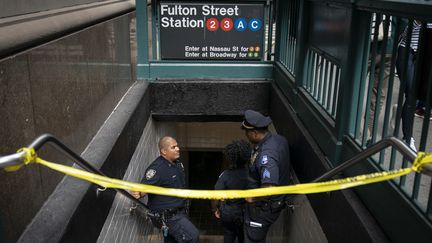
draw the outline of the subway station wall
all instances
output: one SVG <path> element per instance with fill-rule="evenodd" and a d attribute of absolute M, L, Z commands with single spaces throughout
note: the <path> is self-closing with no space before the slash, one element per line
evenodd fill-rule
<path fill-rule="evenodd" d="M 134 15 L 124 15 L 124 16 L 105 22 L 16 56 L 3 60 L 0 65 L 0 154 L 9 154 L 27 145 L 38 136 L 44 133 L 51 133 L 79 154 L 83 151 L 129 87 L 133 81 L 130 45 L 131 45 L 130 28 Z M 0 194 L 0 242 L 15 242 L 21 233 L 55 187 L 63 175 L 35 166 L 29 166 L 14 173 L 0 172 L 0 183 L 2 187 Z M 39 154 L 44 158 L 65 164 L 71 163 L 48 147 Z"/>

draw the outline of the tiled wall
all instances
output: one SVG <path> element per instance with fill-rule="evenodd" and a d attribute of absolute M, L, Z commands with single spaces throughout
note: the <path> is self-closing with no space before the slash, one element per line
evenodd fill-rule
<path fill-rule="evenodd" d="M 0 62 L 0 154 L 11 154 L 19 148 L 27 145 L 38 136 L 44 133 L 51 133 L 75 151 L 81 153 L 114 108 L 133 81 L 129 32 L 132 15 L 127 15 L 105 22 Z M 54 188 L 63 175 L 35 166 L 29 166 L 14 173 L 0 172 L 0 183 L 3 187 L 0 193 L 0 224 L 5 235 L 0 237 L 0 241 L 14 242 Z M 41 152 L 41 157 L 61 163 L 71 163 L 48 147 Z"/>

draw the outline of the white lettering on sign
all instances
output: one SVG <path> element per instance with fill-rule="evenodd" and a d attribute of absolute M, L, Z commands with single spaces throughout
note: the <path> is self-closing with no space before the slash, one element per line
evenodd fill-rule
<path fill-rule="evenodd" d="M 210 51 L 217 51 L 215 52 L 220 51 L 228 51 L 228 52 L 230 51 L 230 47 L 221 47 L 211 46 L 209 47 Z"/>
<path fill-rule="evenodd" d="M 196 52 L 185 52 L 185 57 L 199 57 L 200 54 Z"/>
<path fill-rule="evenodd" d="M 170 5 L 162 4 L 161 7 L 161 15 L 197 15 L 197 11 L 196 7 L 184 7 L 181 5 Z"/>
<path fill-rule="evenodd" d="M 227 8 L 223 7 L 215 7 L 212 5 L 203 5 L 202 8 L 202 14 L 205 16 L 211 15 L 212 16 L 216 16 L 221 15 L 219 16 L 224 16 L 228 15 L 229 16 L 234 16 L 232 15 L 238 16 L 239 14 L 239 9 L 237 5 L 234 5 L 236 6 L 232 8 L 232 7 Z"/>
<path fill-rule="evenodd" d="M 180 19 L 176 19 L 172 17 L 162 17 L 161 20 L 161 26 L 165 28 L 169 27 L 174 28 L 203 28 L 204 26 L 204 20 L 200 20 L 190 19 L 187 17 L 183 17 Z"/>
<path fill-rule="evenodd" d="M 262 43 L 264 31 L 261 26 L 265 24 L 264 17 L 264 4 L 258 3 L 253 4 L 240 2 L 235 4 L 220 1 L 201 3 L 194 1 L 186 1 L 182 2 L 178 1 L 158 1 L 160 47 L 162 59 L 195 59 L 199 60 L 210 59 L 258 59 L 262 58 Z"/>
<path fill-rule="evenodd" d="M 239 14 L 239 8 L 236 4 L 234 7 L 216 7 L 213 5 L 203 5 L 201 11 L 202 9 L 202 14 L 205 16 L 238 16 Z M 196 16 L 197 14 L 197 8 L 195 7 L 186 7 L 182 5 L 173 5 L 161 4 L 161 16 L 167 15 L 174 16 L 172 15 L 192 16 Z"/>
<path fill-rule="evenodd" d="M 220 52 L 209 52 L 209 57 L 218 58 L 235 58 L 237 57 L 237 53 Z"/>
<path fill-rule="evenodd" d="M 191 46 L 185 46 L 185 51 L 193 51 L 191 52 L 195 51 L 199 51 L 200 48 L 199 47 Z"/>

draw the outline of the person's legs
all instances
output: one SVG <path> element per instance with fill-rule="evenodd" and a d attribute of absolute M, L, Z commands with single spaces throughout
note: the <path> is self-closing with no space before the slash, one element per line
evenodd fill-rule
<path fill-rule="evenodd" d="M 221 222 L 224 229 L 224 242 L 227 243 L 235 242 L 236 237 L 238 243 L 242 243 L 244 241 L 243 230 L 243 207 L 236 205 L 232 206 L 224 204 L 220 207 L 221 213 Z"/>
<path fill-rule="evenodd" d="M 150 217 L 152 223 L 154 227 L 160 230 L 161 230 L 163 224 L 161 218 L 157 217 Z M 164 240 L 164 243 L 174 243 L 177 241 L 169 235 L 163 235 Z M 163 232 L 161 233 L 163 234 Z"/>
<path fill-rule="evenodd" d="M 243 221 L 243 217 L 237 217 L 234 222 L 236 227 L 235 232 L 237 237 L 238 243 L 243 243 L 244 241 L 244 236 Z"/>
<path fill-rule="evenodd" d="M 192 223 L 184 212 L 180 212 L 178 213 L 167 220 L 168 232 L 168 236 L 166 240 L 168 240 L 171 238 L 175 239 L 176 242 L 198 242 L 199 236 L 199 232 L 198 230 L 193 223 Z"/>
<path fill-rule="evenodd" d="M 425 103 L 423 101 L 419 100 L 417 100 L 415 112 L 414 114 L 415 116 L 423 118 L 424 117 L 425 109 Z"/>
<path fill-rule="evenodd" d="M 390 75 L 391 55 L 386 55 L 384 60 L 384 64 L 381 68 L 381 55 L 376 56 L 375 63 L 374 86 L 372 90 L 371 102 L 369 119 L 368 126 L 368 131 L 370 136 L 374 128 L 373 127 L 374 120 L 376 110 L 376 106 L 379 106 L 379 111 L 380 113 L 384 105 L 386 100 L 386 96 L 388 84 L 388 80 Z M 382 71 L 382 80 L 380 83 L 380 77 Z M 377 104 L 377 99 L 379 100 L 379 104 Z"/>
<path fill-rule="evenodd" d="M 257 207 L 252 204 L 247 204 L 245 211 L 244 218 L 244 234 L 245 242 L 266 242 L 266 236 L 270 226 L 276 221 L 280 213 L 281 212 L 272 212 L 270 208 Z"/>
<path fill-rule="evenodd" d="M 414 97 L 412 86 L 414 74 L 414 57 L 413 53 L 409 50 L 407 57 L 404 57 L 405 47 L 399 47 L 398 52 L 398 56 L 396 64 L 397 70 L 401 81 L 405 82 L 405 87 L 404 91 L 405 95 L 405 99 L 402 110 L 402 125 L 403 139 L 410 143 L 412 132 L 412 126 L 414 118 L 410 111 L 413 111 L 415 108 L 415 101 L 413 101 Z M 406 63 L 406 58 L 408 59 L 406 68 L 405 73 L 403 65 Z"/>
<path fill-rule="evenodd" d="M 222 215 L 221 218 L 221 223 L 223 227 L 224 235 L 224 243 L 234 243 L 236 238 L 236 226 L 234 222 L 233 217 L 231 217 L 228 215 Z"/>

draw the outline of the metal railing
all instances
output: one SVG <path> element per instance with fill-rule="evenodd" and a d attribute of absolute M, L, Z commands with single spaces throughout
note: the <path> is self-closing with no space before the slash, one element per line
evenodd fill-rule
<path fill-rule="evenodd" d="M 105 174 L 78 155 L 70 149 L 64 144 L 52 135 L 50 134 L 43 134 L 34 140 L 27 148 L 33 148 L 36 152 L 40 149 L 46 144 L 51 143 L 57 151 L 61 152 L 65 155 L 71 159 L 84 169 L 90 172 L 103 176 L 107 176 Z M 26 151 L 22 151 L 13 154 L 0 157 L 0 168 L 4 168 L 10 166 L 16 165 L 23 164 L 23 159 Z M 135 198 L 129 193 L 125 190 L 121 189 L 115 189 L 115 190 L 134 202 L 136 206 L 139 205 L 147 209 L 148 209 L 147 205 Z"/>
<path fill-rule="evenodd" d="M 342 158 L 367 151 L 378 141 L 388 137 L 394 137 L 402 139 L 416 151 L 432 151 L 432 112 L 432 72 L 426 70 L 432 70 L 432 49 L 431 45 L 432 31 L 428 24 L 432 23 L 432 5 L 430 1 L 383 1 L 361 0 L 354 1 L 336 0 L 322 1 L 312 0 L 304 1 L 291 0 L 278 2 L 276 35 L 275 66 L 284 74 L 275 81 L 290 100 L 290 104 L 304 123 L 305 127 L 313 131 L 312 136 L 332 164 L 336 166 L 343 162 Z M 416 208 L 418 214 L 432 222 L 432 179 L 417 172 L 391 180 L 403 201 Z M 407 166 L 409 158 L 393 146 L 389 146 L 368 157 L 373 166 L 364 166 L 365 171 L 390 170 Z M 406 50 L 400 51 L 400 37 L 405 32 L 407 39 L 406 46 L 410 46 L 414 30 L 414 23 L 420 26 L 418 34 L 418 48 L 415 54 L 415 61 L 409 72 L 407 57 L 413 52 Z M 409 79 L 405 76 L 411 71 L 415 74 Z M 419 101 L 424 101 L 424 107 L 418 106 Z M 368 207 L 375 208 L 371 203 Z M 366 193 L 361 196 L 367 197 Z"/>
<path fill-rule="evenodd" d="M 371 15 L 370 36 L 368 40 L 371 44 L 364 50 L 365 58 L 358 98 L 355 104 L 355 122 L 351 126 L 351 132 L 349 136 L 356 141 L 358 145 L 365 148 L 376 141 L 388 136 L 403 137 L 404 141 L 410 145 L 413 150 L 427 151 L 432 150 L 430 136 L 430 115 L 431 109 L 430 98 L 432 94 L 431 87 L 431 79 L 432 73 L 427 74 L 424 69 L 427 64 L 425 57 L 429 47 L 424 43 L 426 39 L 426 21 L 422 25 L 416 38 L 413 27 L 417 17 L 403 17 L 376 11 L 365 10 Z M 432 210 L 431 179 L 419 174 L 404 177 L 394 180 L 404 194 L 428 216 Z M 380 169 L 389 170 L 401 166 L 406 166 L 407 162 L 405 158 L 392 149 L 380 151 L 379 156 L 375 156 L 371 159 Z M 409 46 L 415 38 L 418 42 L 418 48 L 415 52 L 410 48 L 401 49 L 400 40 L 404 34 L 406 38 L 405 46 Z M 410 55 L 416 56 L 413 62 L 408 60 Z M 420 99 L 421 88 L 426 95 Z M 427 70 L 431 70 L 430 63 Z M 423 102 L 424 106 L 418 105 Z"/>
<path fill-rule="evenodd" d="M 344 162 L 338 166 L 332 169 L 316 179 L 312 182 L 319 182 L 327 180 L 338 174 L 344 170 L 349 168 L 354 165 L 369 158 L 373 155 L 391 146 L 398 151 L 409 161 L 414 161 L 417 155 L 408 145 L 401 140 L 394 137 L 388 137 L 370 146 L 369 147 L 350 159 Z M 432 166 L 428 165 L 422 171 L 422 173 L 432 176 Z"/>
<path fill-rule="evenodd" d="M 277 28 L 279 29 L 279 33 L 277 45 L 279 50 L 276 54 L 278 55 L 277 60 L 286 67 L 287 71 L 292 75 L 295 76 L 296 62 L 297 38 L 297 30 L 299 22 L 299 14 L 300 0 L 296 0 L 292 1 L 278 1 L 277 9 L 278 8 L 277 16 L 279 20 Z"/>
<path fill-rule="evenodd" d="M 334 176 L 364 160 L 381 151 L 386 148 L 391 146 L 397 150 L 409 161 L 414 161 L 417 155 L 402 141 L 394 137 L 388 137 L 372 145 L 360 153 L 336 167 L 327 172 L 313 181 L 314 182 L 321 182 L 330 179 Z M 73 160 L 84 169 L 88 171 L 99 175 L 106 176 L 105 174 L 93 166 L 74 152 L 52 135 L 48 134 L 43 134 L 33 141 L 27 148 L 33 148 L 36 152 L 47 143 L 52 143 L 56 149 Z M 0 168 L 4 168 L 10 166 L 22 164 L 25 153 L 25 151 L 21 151 L 13 154 L 0 157 Z M 137 204 L 147 208 L 147 205 L 138 200 L 126 191 L 122 189 L 114 189 L 118 192 L 122 194 Z M 432 176 L 432 166 L 427 165 L 422 171 L 422 173 Z"/>
<path fill-rule="evenodd" d="M 394 137 L 390 137 L 370 146 L 370 147 L 356 155 L 342 164 L 332 169 L 323 175 L 314 180 L 313 182 L 318 182 L 332 179 L 332 177 L 349 168 L 359 164 L 360 162 L 365 161 L 374 154 L 377 153 L 390 146 L 394 148 L 406 157 L 408 161 L 413 161 L 416 157 L 415 153 L 402 141 Z M 46 134 L 41 136 L 31 143 L 28 147 L 38 150 L 46 143 L 53 143 L 57 149 L 78 163 L 82 167 L 87 170 L 100 175 L 105 175 L 87 162 L 54 137 L 48 134 Z M 140 217 L 147 218 L 147 206 L 138 200 L 134 198 L 127 192 L 123 190 L 115 189 L 133 202 L 133 206 L 129 209 L 129 213 L 134 214 Z M 14 154 L 0 157 L 0 168 L 21 164 L 23 164 L 24 152 L 19 152 Z M 432 176 L 432 166 L 427 167 L 423 167 L 422 173 Z"/>
<path fill-rule="evenodd" d="M 340 82 L 340 65 L 334 60 L 315 49 L 310 48 L 307 53 L 305 65 L 306 74 L 303 86 L 316 102 L 320 104 L 331 117 L 335 119 L 337 115 L 337 98 L 339 94 Z"/>

